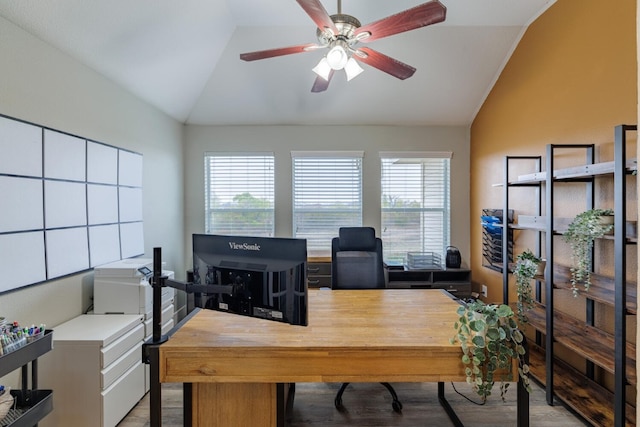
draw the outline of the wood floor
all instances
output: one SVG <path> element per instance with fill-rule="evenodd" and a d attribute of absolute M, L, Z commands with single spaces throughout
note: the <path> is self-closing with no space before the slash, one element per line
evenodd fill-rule
<path fill-rule="evenodd" d="M 389 393 L 380 384 L 351 384 L 343 396 L 344 411 L 337 411 L 332 403 L 340 384 L 330 383 L 298 383 L 296 387 L 295 403 L 286 425 L 290 427 L 335 427 L 339 426 L 382 427 L 404 426 L 409 427 L 427 426 L 442 427 L 453 425 L 438 402 L 436 384 L 426 383 L 393 383 L 394 387 L 403 405 L 402 414 L 393 412 Z M 507 402 L 503 403 L 498 394 L 491 397 L 485 406 L 477 406 L 455 393 L 450 382 L 446 387 L 446 397 L 466 427 L 512 427 L 516 425 L 516 392 L 514 384 L 507 395 Z M 562 427 L 585 426 L 582 422 L 560 404 L 547 406 L 543 390 L 533 384 L 533 392 L 530 397 L 530 427 Z M 162 394 L 163 406 L 162 427 L 182 427 L 182 384 L 164 384 Z M 149 396 L 148 393 L 117 427 L 149 427 Z M 475 398 L 467 383 L 455 383 L 456 389 L 469 398 Z"/>

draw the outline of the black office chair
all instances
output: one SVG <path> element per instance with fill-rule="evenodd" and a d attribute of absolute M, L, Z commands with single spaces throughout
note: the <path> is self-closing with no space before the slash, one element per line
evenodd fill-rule
<path fill-rule="evenodd" d="M 336 290 L 343 289 L 376 289 L 385 288 L 387 282 L 383 260 L 382 242 L 380 238 L 375 238 L 375 230 L 370 227 L 341 227 L 339 231 L 339 237 L 332 238 L 332 262 L 331 266 L 332 272 L 331 279 L 332 289 Z M 381 384 L 388 389 L 392 397 L 392 407 L 395 412 L 401 412 L 402 404 L 398 399 L 396 392 L 390 384 L 385 382 Z M 338 410 L 342 410 L 342 396 L 349 383 L 343 383 L 335 398 L 335 406 Z"/>

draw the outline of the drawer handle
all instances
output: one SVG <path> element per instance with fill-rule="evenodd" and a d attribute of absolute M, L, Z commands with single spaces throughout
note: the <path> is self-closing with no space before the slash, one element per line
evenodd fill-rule
<path fill-rule="evenodd" d="M 308 280 L 308 284 L 312 285 L 316 285 L 320 283 L 320 280 Z"/>
<path fill-rule="evenodd" d="M 320 268 L 318 267 L 314 267 L 316 268 L 309 267 L 308 270 L 308 272 L 312 273 L 316 273 L 320 271 Z"/>

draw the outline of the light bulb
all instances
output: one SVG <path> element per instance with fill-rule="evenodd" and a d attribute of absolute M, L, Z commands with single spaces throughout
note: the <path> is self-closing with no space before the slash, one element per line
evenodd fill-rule
<path fill-rule="evenodd" d="M 343 46 L 339 45 L 335 45 L 329 51 L 326 56 L 328 63 L 331 68 L 335 70 L 339 70 L 344 68 L 349 58 Z"/>
<path fill-rule="evenodd" d="M 311 70 L 313 71 L 319 76 L 326 80 L 328 80 L 331 72 L 331 68 L 328 61 L 326 57 L 323 57 L 317 65 Z"/>
<path fill-rule="evenodd" d="M 346 75 L 347 81 L 349 81 L 364 71 L 353 57 L 351 57 L 347 62 L 344 68 Z"/>

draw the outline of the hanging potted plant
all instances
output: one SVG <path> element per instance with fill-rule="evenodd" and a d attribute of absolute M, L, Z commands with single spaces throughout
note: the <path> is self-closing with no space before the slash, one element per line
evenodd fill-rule
<path fill-rule="evenodd" d="M 525 360 L 524 336 L 518 327 L 513 310 L 507 305 L 484 304 L 480 299 L 458 308 L 457 312 L 460 317 L 454 326 L 456 333 L 450 340 L 452 344 L 459 343 L 463 351 L 462 361 L 465 366 L 466 379 L 476 393 L 481 397 L 483 402 L 490 396 L 494 384 L 497 378 L 500 382 L 500 397 L 504 400 L 510 381 L 514 381 L 512 363 L 516 362 L 518 366 L 518 373 L 527 391 L 531 391 L 529 379 L 529 367 Z"/>
<path fill-rule="evenodd" d="M 546 262 L 527 249 L 518 256 L 513 271 L 516 280 L 517 306 L 517 314 L 518 320 L 522 323 L 527 323 L 526 311 L 532 308 L 534 300 L 533 301 L 531 281 L 535 276 L 544 274 L 544 269 Z"/>
<path fill-rule="evenodd" d="M 609 209 L 591 209 L 577 215 L 569 225 L 567 230 L 564 234 L 564 238 L 569 244 L 572 250 L 572 258 L 574 262 L 574 266 L 570 269 L 571 275 L 571 286 L 574 297 L 578 295 L 578 286 L 581 282 L 587 292 L 591 285 L 591 256 L 593 248 L 594 240 L 602 237 L 613 229 L 613 211 Z"/>

